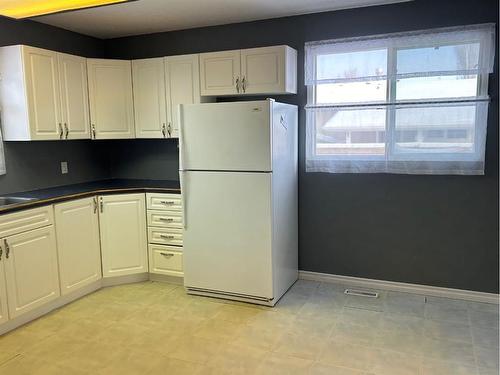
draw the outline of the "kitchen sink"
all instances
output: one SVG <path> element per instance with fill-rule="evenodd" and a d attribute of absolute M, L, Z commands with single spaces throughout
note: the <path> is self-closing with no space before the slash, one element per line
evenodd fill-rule
<path fill-rule="evenodd" d="M 0 206 L 3 206 L 17 204 L 27 202 L 32 200 L 35 198 L 21 197 L 10 196 L 6 196 L 4 197 L 0 197 Z"/>

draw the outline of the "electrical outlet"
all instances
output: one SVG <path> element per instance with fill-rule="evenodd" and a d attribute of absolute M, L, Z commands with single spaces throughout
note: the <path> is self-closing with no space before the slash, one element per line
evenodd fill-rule
<path fill-rule="evenodd" d="M 61 162 L 61 173 L 63 174 L 67 174 L 68 172 L 68 163 L 66 162 Z"/>

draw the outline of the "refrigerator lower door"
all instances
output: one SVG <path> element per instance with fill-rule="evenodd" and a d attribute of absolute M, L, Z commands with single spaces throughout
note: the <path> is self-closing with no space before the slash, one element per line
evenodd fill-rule
<path fill-rule="evenodd" d="M 183 245 L 184 257 L 184 284 L 188 290 L 211 294 L 221 297 L 240 297 L 245 300 L 253 300 L 272 301 L 273 295 L 271 233 L 271 173 L 220 172 L 200 171 L 181 171 L 185 217 L 184 241 Z"/>

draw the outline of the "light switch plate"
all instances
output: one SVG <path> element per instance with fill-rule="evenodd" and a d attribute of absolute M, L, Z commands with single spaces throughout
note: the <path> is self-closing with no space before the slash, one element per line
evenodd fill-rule
<path fill-rule="evenodd" d="M 61 173 L 63 174 L 67 174 L 68 172 L 68 163 L 66 162 L 61 162 Z"/>

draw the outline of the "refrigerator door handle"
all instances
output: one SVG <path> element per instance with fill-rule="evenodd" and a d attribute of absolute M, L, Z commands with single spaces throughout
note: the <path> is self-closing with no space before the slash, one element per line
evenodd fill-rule
<path fill-rule="evenodd" d="M 184 170 L 183 163 L 184 158 L 183 155 L 183 126 L 183 117 L 182 104 L 178 106 L 179 130 L 178 128 L 179 136 L 178 142 L 179 150 L 179 171 L 183 171 Z"/>
<path fill-rule="evenodd" d="M 182 209 L 183 227 L 185 231 L 187 228 L 187 211 L 186 207 L 187 201 L 187 194 L 185 177 L 184 175 L 185 171 L 180 170 L 179 173 L 180 184 L 181 192 L 181 203 Z"/>

